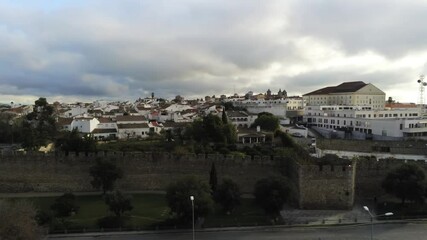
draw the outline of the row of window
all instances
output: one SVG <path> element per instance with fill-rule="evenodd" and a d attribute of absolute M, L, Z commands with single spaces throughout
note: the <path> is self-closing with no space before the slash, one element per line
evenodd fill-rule
<path fill-rule="evenodd" d="M 319 118 L 320 119 L 312 118 L 311 121 L 312 123 L 316 123 L 316 122 L 320 123 L 324 122 L 322 123 L 329 123 L 329 119 L 325 119 Z M 347 126 L 347 121 L 351 127 L 352 125 L 353 127 L 353 121 L 351 121 L 343 120 L 342 122 L 344 126 Z M 341 125 L 340 124 L 340 120 L 331 119 L 330 123 L 333 124 Z"/>
<path fill-rule="evenodd" d="M 403 114 L 401 113 L 399 114 L 395 113 L 393 113 L 388 114 L 373 114 L 373 118 L 382 118 L 388 118 L 407 117 L 417 117 L 418 115 L 418 113 L 407 113 Z M 330 113 L 332 114 L 324 113 L 313 113 L 309 112 L 308 111 L 307 116 L 323 116 L 340 117 L 340 114 Z M 372 115 L 370 114 L 356 114 L 356 118 L 367 118 L 365 117 L 371 118 Z M 347 117 L 347 115 L 348 114 L 342 114 L 342 117 Z M 353 115 L 349 113 L 348 117 L 353 117 Z"/>

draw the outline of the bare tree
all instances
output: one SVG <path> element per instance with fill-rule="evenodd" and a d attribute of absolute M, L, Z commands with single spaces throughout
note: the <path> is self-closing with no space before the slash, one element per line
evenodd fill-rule
<path fill-rule="evenodd" d="M 43 238 L 43 230 L 37 223 L 35 218 L 36 216 L 36 210 L 34 206 L 29 202 L 25 201 L 15 201 L 13 202 L 4 200 L 0 200 L 0 239 L 5 240 L 19 239 L 26 240 L 37 240 Z"/>

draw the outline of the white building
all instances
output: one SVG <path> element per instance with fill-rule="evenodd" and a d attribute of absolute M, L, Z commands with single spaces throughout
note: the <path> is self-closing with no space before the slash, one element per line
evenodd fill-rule
<path fill-rule="evenodd" d="M 235 101 L 231 101 L 235 107 L 239 107 L 247 109 L 248 112 L 256 114 L 263 112 L 267 112 L 279 117 L 284 117 L 286 116 L 287 104 L 288 101 L 285 99 L 272 99 L 270 100 L 260 99 L 258 100 L 249 100 Z"/>
<path fill-rule="evenodd" d="M 257 118 L 257 115 L 251 114 L 246 113 L 248 112 L 240 111 L 226 111 L 226 115 L 227 117 L 234 126 L 238 127 L 249 128 L 254 122 Z"/>
<path fill-rule="evenodd" d="M 147 123 L 148 121 L 146 117 L 144 116 L 134 115 L 136 116 L 129 115 L 125 115 L 127 116 L 120 115 L 122 116 L 116 116 L 116 123 L 119 124 L 134 124 Z"/>
<path fill-rule="evenodd" d="M 361 81 L 354 82 L 345 82 L 337 86 L 327 87 L 305 94 L 303 97 L 307 106 L 343 105 L 344 106 L 368 106 L 374 109 L 383 109 L 385 104 L 385 93 L 373 85 L 369 83 L 367 84 Z"/>
<path fill-rule="evenodd" d="M 148 123 L 138 123 L 136 124 L 118 124 L 118 138 L 121 139 L 141 138 L 145 138 L 149 136 L 150 130 Z"/>
<path fill-rule="evenodd" d="M 74 118 L 70 126 L 70 131 L 74 129 L 77 129 L 79 132 L 84 133 L 90 133 L 97 127 L 99 123 L 98 119 L 91 117 L 81 117 L 79 118 Z"/>
<path fill-rule="evenodd" d="M 306 104 L 305 103 L 304 99 L 301 97 L 295 96 L 290 97 L 286 98 L 286 106 L 288 111 L 293 110 L 303 110 Z"/>
<path fill-rule="evenodd" d="M 92 132 L 93 137 L 97 140 L 100 139 L 113 138 L 113 139 L 117 137 L 118 131 L 117 123 L 111 118 L 98 118 L 99 123 L 95 129 Z"/>
<path fill-rule="evenodd" d="M 62 114 L 63 117 L 74 117 L 83 116 L 87 115 L 88 112 L 88 108 L 79 106 L 77 104 L 76 106 L 72 105 L 71 108 Z"/>
<path fill-rule="evenodd" d="M 362 82 L 352 82 L 350 83 L 344 83 L 335 87 L 325 88 L 303 95 L 307 102 L 304 115 L 304 121 L 310 127 L 314 128 L 322 134 L 327 137 L 362 139 L 391 140 L 396 140 L 410 138 L 427 138 L 427 119 L 422 119 L 419 113 L 419 109 L 414 107 L 399 108 L 385 107 L 385 94 L 380 90 L 371 84 L 366 84 Z M 325 103 L 334 103 L 329 105 Z"/>

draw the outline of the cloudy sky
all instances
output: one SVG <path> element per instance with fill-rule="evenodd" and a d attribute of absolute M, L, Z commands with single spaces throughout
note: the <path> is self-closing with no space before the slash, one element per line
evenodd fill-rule
<path fill-rule="evenodd" d="M 375 85 L 400 102 L 417 102 L 419 98 L 417 80 L 422 73 L 427 74 L 427 1 L 360 0 L 356 1 L 330 0 L 261 1 L 241 0 L 115 0 L 0 0 L 0 102 L 13 102 L 30 103 L 40 96 L 47 97 L 49 102 L 56 100 L 68 102 L 101 99 L 120 99 L 133 100 L 139 97 L 148 97 L 152 91 L 159 97 L 172 98 L 176 95 L 192 97 L 238 93 L 286 90 L 291 95 L 300 95 L 327 86 L 347 81 L 364 81 Z"/>

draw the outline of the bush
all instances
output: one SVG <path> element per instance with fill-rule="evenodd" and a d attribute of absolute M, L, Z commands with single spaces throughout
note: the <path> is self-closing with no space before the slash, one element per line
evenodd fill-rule
<path fill-rule="evenodd" d="M 212 211 L 213 207 L 213 201 L 211 197 L 211 190 L 209 185 L 205 182 L 198 178 L 194 176 L 188 176 L 171 183 L 167 189 L 166 198 L 169 206 L 174 217 L 183 221 L 184 222 L 190 222 L 192 218 L 192 203 L 190 200 L 190 196 L 194 196 L 194 207 L 195 217 L 203 217 L 208 215 Z"/>
<path fill-rule="evenodd" d="M 230 179 L 225 178 L 222 182 L 218 187 L 215 193 L 215 201 L 220 204 L 223 208 L 224 211 L 228 214 L 232 212 L 235 208 L 236 206 L 240 205 L 241 201 L 241 195 L 239 186 L 233 181 Z"/>
<path fill-rule="evenodd" d="M 124 221 L 121 217 L 113 216 L 107 216 L 100 219 L 99 219 L 97 223 L 100 228 L 110 229 L 115 228 L 123 227 L 124 223 Z"/>
<path fill-rule="evenodd" d="M 36 210 L 32 204 L 28 202 L 24 201 L 13 201 L 0 200 L 0 238 L 5 240 L 10 239 L 43 239 L 43 230 L 37 223 L 35 219 L 36 214 Z"/>
<path fill-rule="evenodd" d="M 113 213 L 114 213 L 116 217 L 120 218 L 126 211 L 131 211 L 133 208 L 131 201 L 131 196 L 125 195 L 123 194 L 119 191 L 115 191 L 115 192 L 111 194 L 107 194 L 105 197 L 105 203 L 109 206 L 109 210 Z"/>
<path fill-rule="evenodd" d="M 382 182 L 382 186 L 386 192 L 395 196 L 401 199 L 402 206 L 407 199 L 413 201 L 423 202 L 426 189 L 426 179 L 424 171 L 422 168 L 415 164 L 402 164 L 402 165 L 390 171 Z"/>
<path fill-rule="evenodd" d="M 265 212 L 276 220 L 280 215 L 280 211 L 285 203 L 286 203 L 290 195 L 291 189 L 286 179 L 282 177 L 270 177 L 259 180 L 256 184 L 254 192 L 255 198 L 256 203 L 263 208 Z"/>

